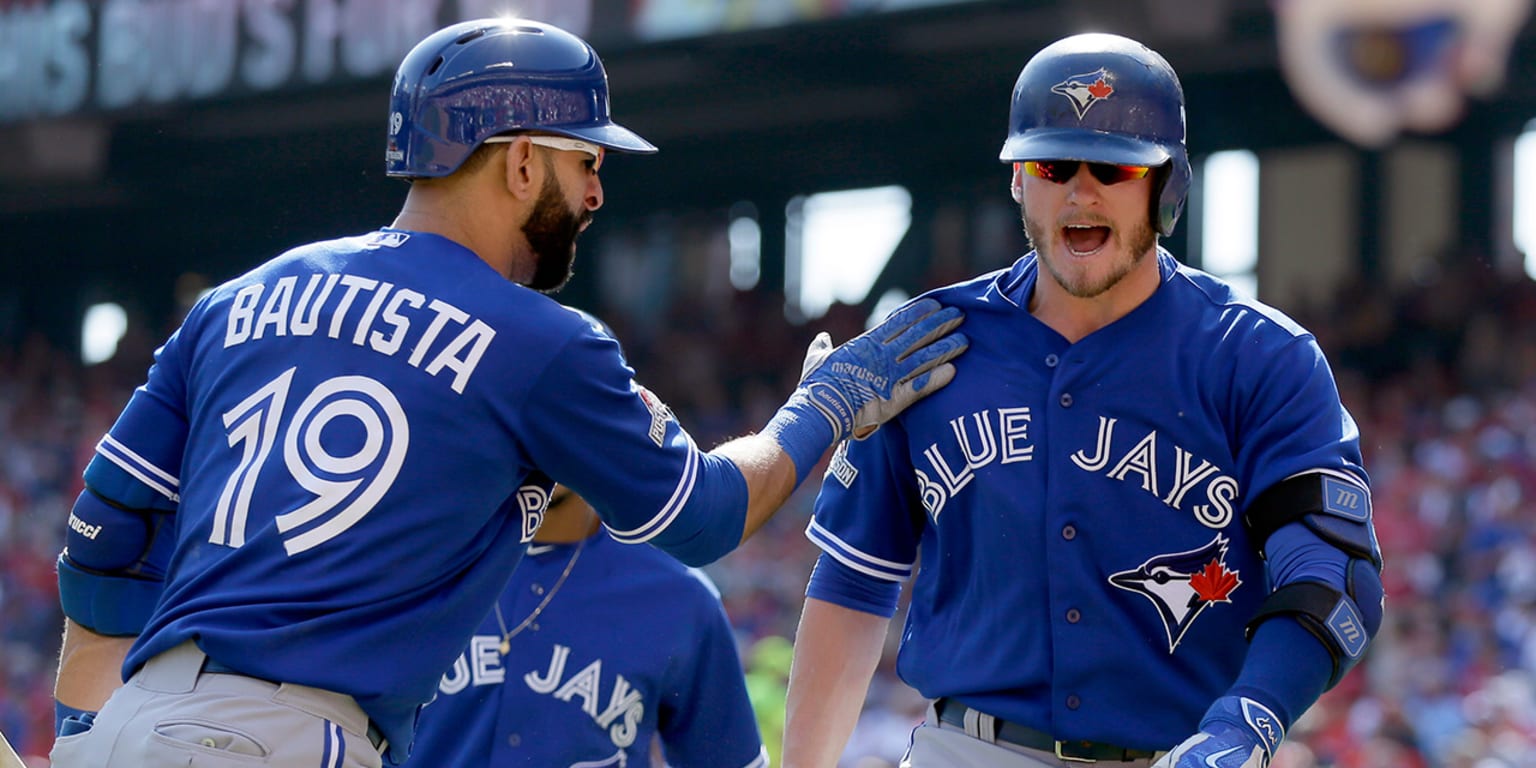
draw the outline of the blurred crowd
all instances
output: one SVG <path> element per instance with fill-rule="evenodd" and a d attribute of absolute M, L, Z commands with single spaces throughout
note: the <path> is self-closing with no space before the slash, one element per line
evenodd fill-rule
<path fill-rule="evenodd" d="M 1318 336 L 1338 375 L 1345 401 L 1360 424 L 1386 570 L 1388 609 L 1382 631 L 1361 666 L 1294 725 L 1274 768 L 1504 768 L 1536 765 L 1536 283 L 1495 274 L 1481 259 L 1465 254 L 1396 294 L 1364 281 L 1307 307 L 1283 307 Z M 0 349 L 0 731 L 39 767 L 51 745 L 51 689 L 61 622 L 53 568 L 69 507 L 80 488 L 79 471 L 146 369 L 152 347 L 165 331 L 132 332 L 111 362 L 85 368 L 70 354 L 36 337 Z M 862 330 L 867 310 L 835 305 L 828 315 L 801 327 L 785 323 L 783 296 L 766 290 L 732 291 L 721 274 L 668 274 L 670 302 L 615 268 L 605 304 L 592 308 L 613 325 L 640 380 L 665 399 L 703 446 L 760 427 L 791 389 L 812 330 L 827 329 L 840 341 Z M 799 491 L 780 514 L 742 549 L 709 567 L 737 630 L 766 738 L 776 753 L 788 652 L 816 549 L 802 535 L 816 493 L 814 481 Z M 843 766 L 861 768 L 893 767 L 925 703 L 892 672 L 900 617 Z M 678 264 L 720 263 L 705 257 Z"/>

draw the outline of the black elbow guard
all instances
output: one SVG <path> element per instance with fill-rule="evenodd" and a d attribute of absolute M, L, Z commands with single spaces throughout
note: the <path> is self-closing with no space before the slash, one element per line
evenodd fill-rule
<path fill-rule="evenodd" d="M 1262 549 L 1271 534 L 1289 523 L 1300 522 L 1321 540 L 1347 555 L 1343 588 L 1317 581 L 1301 581 L 1280 586 L 1269 596 L 1246 627 L 1249 639 L 1262 622 L 1280 615 L 1291 616 L 1319 640 L 1332 656 L 1334 668 L 1328 687 L 1332 688 L 1361 658 L 1382 622 L 1384 594 L 1381 578 L 1382 558 L 1372 525 L 1369 490 L 1352 477 L 1319 472 L 1295 476 L 1270 487 L 1245 512 L 1244 521 Z"/>
<path fill-rule="evenodd" d="M 1249 640 L 1262 622 L 1283 615 L 1290 616 L 1322 643 L 1332 657 L 1333 669 L 1327 687 L 1331 689 L 1362 659 L 1370 640 L 1379 629 L 1383 613 L 1383 589 L 1378 571 L 1365 560 L 1350 560 L 1348 572 L 1349 585 L 1346 593 L 1321 582 L 1308 581 L 1292 583 L 1275 590 L 1265 601 L 1247 625 L 1246 633 Z"/>
<path fill-rule="evenodd" d="M 1250 532 L 1252 540 L 1259 543 L 1261 556 L 1271 534 L 1289 523 L 1300 522 L 1324 541 L 1352 557 L 1367 560 L 1379 571 L 1383 564 L 1372 521 L 1370 490 L 1350 475 L 1312 472 L 1283 480 L 1264 491 L 1244 512 L 1244 523 Z"/>

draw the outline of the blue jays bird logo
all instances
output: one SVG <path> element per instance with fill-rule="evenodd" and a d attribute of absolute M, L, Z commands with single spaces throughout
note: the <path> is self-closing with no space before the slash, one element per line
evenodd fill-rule
<path fill-rule="evenodd" d="M 1156 606 L 1167 632 L 1171 654 L 1195 619 L 1209 606 L 1217 602 L 1231 603 L 1230 594 L 1242 583 L 1238 573 L 1227 568 L 1225 561 L 1229 540 L 1218 533 L 1211 542 L 1197 549 L 1185 552 L 1154 556 L 1137 568 L 1112 574 L 1108 579 L 1114 586 L 1143 595 Z"/>
<path fill-rule="evenodd" d="M 1080 121 L 1089 109 L 1097 103 L 1110 97 L 1116 91 L 1110 83 L 1111 76 L 1104 67 L 1095 71 L 1071 76 L 1066 80 L 1051 87 L 1051 91 L 1064 96 L 1071 102 Z"/>

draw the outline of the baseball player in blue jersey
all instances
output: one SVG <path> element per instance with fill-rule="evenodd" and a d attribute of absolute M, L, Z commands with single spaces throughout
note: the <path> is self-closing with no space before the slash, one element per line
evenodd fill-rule
<path fill-rule="evenodd" d="M 546 295 L 569 276 L 577 237 L 604 200 L 598 171 L 607 152 L 653 152 L 655 147 L 609 118 L 606 74 L 588 43 L 557 28 L 518 19 L 455 24 L 422 40 L 402 61 L 391 93 L 385 170 L 412 183 L 398 218 L 384 230 L 298 247 L 213 290 L 190 310 L 84 471 L 85 486 L 72 511 L 58 578 L 67 622 L 58 681 L 60 732 L 52 755 L 55 768 L 181 765 L 375 766 L 407 757 L 418 713 L 488 612 L 537 529 L 556 481 L 587 498 L 619 543 L 649 543 L 692 565 L 727 553 L 766 520 L 833 443 L 868 431 L 949 380 L 966 339 L 951 332 L 962 315 L 928 300 L 911 303 L 870 332 L 834 349 L 825 335 L 813 342 L 796 392 L 761 432 L 704 452 L 657 397 L 635 384 L 615 341 Z M 124 684 L 100 700 L 119 680 L 102 669 L 116 655 Z"/>
<path fill-rule="evenodd" d="M 589 504 L 558 485 L 540 530 L 496 606 L 438 685 L 437 698 L 422 710 L 414 754 L 406 766 L 426 768 L 488 768 L 507 766 L 590 768 L 651 765 L 652 742 L 659 737 L 667 764 L 675 768 L 763 768 L 768 765 L 730 625 L 713 585 L 701 571 L 691 570 L 652 547 L 621 545 L 602 529 Z"/>
<path fill-rule="evenodd" d="M 652 743 L 659 737 L 667 764 L 675 768 L 762 768 L 768 764 L 732 631 L 717 592 L 707 576 L 650 547 L 620 545 L 605 531 L 591 506 L 564 486 L 556 485 L 539 531 L 500 599 L 438 685 L 437 697 L 422 711 L 414 753 L 406 768 L 441 768 L 650 766 Z M 600 333 L 608 330 L 596 317 L 583 313 Z"/>
<path fill-rule="evenodd" d="M 1002 161 L 1012 164 L 1012 191 L 1034 250 L 1009 268 L 934 291 L 928 297 L 965 311 L 971 344 L 954 385 L 915 405 L 867 440 L 842 445 L 829 466 L 807 535 L 824 550 L 807 589 L 788 698 L 785 765 L 833 766 L 857 718 L 902 582 L 916 574 L 897 664 L 902 678 L 932 702 L 925 722 L 913 732 L 905 766 L 1072 766 L 1083 761 L 1164 768 L 1255 768 L 1266 765 L 1289 725 L 1359 660 L 1382 617 L 1381 563 L 1357 432 L 1315 338 L 1284 315 L 1177 261 L 1156 244 L 1176 223 L 1189 183 L 1181 86 L 1165 59 L 1138 43 L 1115 35 L 1065 37 L 1031 57 L 1016 82 Z"/>

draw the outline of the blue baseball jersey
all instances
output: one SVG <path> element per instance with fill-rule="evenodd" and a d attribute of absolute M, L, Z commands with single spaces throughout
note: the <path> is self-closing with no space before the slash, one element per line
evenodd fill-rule
<path fill-rule="evenodd" d="M 660 735 L 669 765 L 680 768 L 764 768 L 767 764 L 731 628 L 715 590 L 705 577 L 651 547 L 622 545 L 600 532 L 583 544 L 532 545 L 499 602 L 500 614 L 489 615 L 439 684 L 437 698 L 422 710 L 415 753 L 407 765 L 437 768 L 647 766 L 653 737 Z M 510 632 L 509 651 L 503 654 L 498 647 Z"/>
<path fill-rule="evenodd" d="M 585 496 L 623 542 L 689 543 L 723 524 L 734 543 L 746 500 L 744 480 L 735 468 L 699 451 L 660 401 L 634 383 L 616 342 L 549 297 L 506 280 L 469 250 L 437 235 L 387 230 L 297 248 L 212 291 L 190 310 L 86 468 L 87 485 L 125 506 L 175 508 L 176 551 L 169 564 L 163 596 L 125 661 L 124 678 L 148 659 L 191 638 L 213 659 L 253 676 L 351 694 L 391 740 L 391 759 L 403 760 L 417 712 L 488 611 L 538 527 L 555 480 Z"/>
<path fill-rule="evenodd" d="M 1131 748 L 1160 749 L 1196 728 L 1206 707 L 1235 681 L 1247 649 L 1243 628 L 1269 593 L 1263 562 L 1242 521 L 1243 505 L 1276 482 L 1301 473 L 1321 472 L 1369 497 L 1354 422 L 1342 405 L 1330 370 L 1313 336 L 1273 308 L 1235 296 L 1227 285 L 1158 251 L 1161 284 L 1147 301 L 1119 320 L 1071 344 L 1026 310 L 1039 270 L 1033 253 L 1002 270 L 928 294 L 965 312 L 969 347 L 950 385 L 911 407 L 866 440 L 845 443 L 831 460 L 807 535 L 833 560 L 863 578 L 901 582 L 917 571 L 897 664 L 902 678 L 926 697 L 954 697 L 973 708 L 1072 740 L 1108 742 Z"/>

